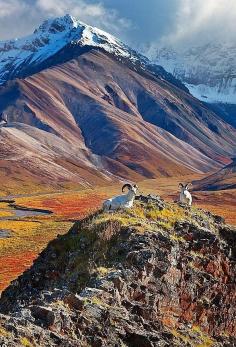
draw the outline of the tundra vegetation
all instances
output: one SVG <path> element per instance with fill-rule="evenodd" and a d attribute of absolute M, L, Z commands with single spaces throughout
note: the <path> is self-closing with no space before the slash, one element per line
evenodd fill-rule
<path fill-rule="evenodd" d="M 194 206 L 190 208 L 155 197 L 136 201 L 132 209 L 120 209 L 111 213 L 98 211 L 75 223 L 67 234 L 61 235 L 49 243 L 34 263 L 32 267 L 15 281 L 3 292 L 0 302 L 0 325 L 3 332 L 0 341 L 16 344 L 24 338 L 33 346 L 45 345 L 49 347 L 57 345 L 76 346 L 133 346 L 154 347 L 158 344 L 164 346 L 205 347 L 216 347 L 233 346 L 235 342 L 235 305 L 232 299 L 235 294 L 234 278 L 235 280 L 236 229 L 224 223 L 224 219 Z M 217 319 L 224 314 L 224 320 Z M 26 316 L 28 324 L 24 325 Z"/>
<path fill-rule="evenodd" d="M 10 237 L 4 238 L 0 238 L 0 290 L 2 290 L 15 278 L 31 265 L 33 261 L 50 240 L 54 239 L 56 235 L 66 233 L 71 226 L 73 222 L 86 216 L 100 207 L 105 199 L 120 192 L 120 185 L 114 185 L 107 187 L 98 187 L 93 190 L 79 191 L 71 190 L 59 193 L 55 192 L 51 192 L 46 194 L 38 194 L 38 192 L 33 186 L 31 192 L 36 194 L 16 198 L 16 204 L 32 208 L 47 209 L 53 211 L 52 215 L 22 218 L 16 217 L 12 220 L 2 220 L 0 215 L 0 230 L 12 231 Z M 193 192 L 193 201 L 194 207 L 200 207 L 211 211 L 224 217 L 228 223 L 236 225 L 236 205 L 235 196 L 236 190 L 212 192 Z M 175 178 L 162 178 L 151 180 L 147 180 L 139 183 L 140 190 L 149 193 L 157 192 L 168 201 L 178 200 L 179 196 L 177 187 L 179 182 L 179 177 Z M 9 207 L 7 203 L 0 203 L 2 217 L 5 213 L 5 218 L 10 217 Z M 163 224 L 172 223 L 170 216 L 160 216 L 159 224 Z M 16 188 L 8 186 L 8 193 L 12 194 L 21 192 L 13 190 Z M 157 212 L 149 210 L 147 217 L 150 218 Z M 193 176 L 186 176 L 184 181 L 190 181 Z M 170 213 L 167 211 L 162 211 L 162 215 Z"/>

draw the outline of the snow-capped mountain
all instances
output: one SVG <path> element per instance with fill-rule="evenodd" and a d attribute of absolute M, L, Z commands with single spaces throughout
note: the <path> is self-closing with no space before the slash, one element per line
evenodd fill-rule
<path fill-rule="evenodd" d="M 236 157 L 236 130 L 217 116 L 211 109 L 188 93 L 186 87 L 169 73 L 109 34 L 78 21 L 69 15 L 44 22 L 32 35 L 22 39 L 1 43 L 0 66 L 1 83 L 0 90 L 0 118 L 7 116 L 7 123 L 2 126 L 0 133 L 0 169 L 6 173 L 10 187 L 14 181 L 25 182 L 27 187 L 32 181 L 61 187 L 65 184 L 95 185 L 116 178 L 135 181 L 162 176 L 171 176 L 210 172 L 230 163 L 232 157 Z"/>
<path fill-rule="evenodd" d="M 71 15 L 67 15 L 62 17 L 45 21 L 39 28 L 35 30 L 33 34 L 23 38 L 13 40 L 1 41 L 0 44 L 0 84 L 19 75 L 27 64 L 27 67 L 39 64 L 51 57 L 58 52 L 64 47 L 69 44 L 74 45 L 98 47 L 102 48 L 108 52 L 115 54 L 122 57 L 128 57 L 132 60 L 136 59 L 128 48 L 117 39 L 111 35 L 103 31 L 85 24 L 76 20 Z"/>
<path fill-rule="evenodd" d="M 62 61 L 59 57 L 60 51 L 64 61 L 66 54 L 70 59 L 73 55 L 78 56 L 78 54 L 86 49 L 97 48 L 101 49 L 114 56 L 119 60 L 125 60 L 136 69 L 147 70 L 161 78 L 163 78 L 168 81 L 187 91 L 186 87 L 178 80 L 173 77 L 172 74 L 166 72 L 162 67 L 152 63 L 149 59 L 131 48 L 112 35 L 97 28 L 86 24 L 78 20 L 67 14 L 65 16 L 44 21 L 34 33 L 26 37 L 14 40 L 0 41 L 0 85 L 11 79 L 26 77 L 56 64 L 57 62 L 54 58 L 57 54 L 58 63 L 62 63 Z"/>
<path fill-rule="evenodd" d="M 167 48 L 151 49 L 147 55 L 154 62 L 164 67 L 168 72 L 172 73 L 175 77 L 183 82 L 194 96 L 203 101 L 210 103 L 223 103 L 236 104 L 236 46 L 225 43 L 213 43 L 198 47 L 194 47 L 177 51 L 172 48 Z"/>

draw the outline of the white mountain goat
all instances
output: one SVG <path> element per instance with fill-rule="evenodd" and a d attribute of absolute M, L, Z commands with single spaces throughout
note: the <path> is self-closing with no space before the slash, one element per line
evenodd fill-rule
<path fill-rule="evenodd" d="M 116 210 L 122 208 L 132 208 L 134 203 L 135 197 L 137 193 L 138 189 L 138 187 L 137 185 L 125 184 L 122 188 L 122 192 L 124 192 L 125 188 L 128 188 L 128 190 L 127 194 L 125 194 L 111 198 L 103 202 L 103 210 L 105 211 L 109 211 Z"/>
<path fill-rule="evenodd" d="M 189 187 L 193 184 L 189 183 L 184 185 L 181 183 L 180 182 L 179 186 L 181 190 L 180 193 L 180 202 L 183 204 L 188 204 L 186 205 L 191 206 L 192 204 L 192 196 L 190 192 L 189 191 Z"/>

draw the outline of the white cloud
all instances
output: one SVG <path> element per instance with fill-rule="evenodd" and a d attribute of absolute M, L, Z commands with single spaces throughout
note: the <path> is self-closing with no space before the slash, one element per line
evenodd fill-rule
<path fill-rule="evenodd" d="M 100 3 L 94 4 L 87 4 L 82 0 L 77 1 L 75 0 L 64 0 L 66 1 L 60 0 L 37 0 L 36 2 L 36 6 L 42 11 L 49 14 L 50 15 L 60 16 L 68 12 L 76 16 L 83 16 L 99 17 L 104 14 L 106 10 Z"/>
<path fill-rule="evenodd" d="M 36 4 L 39 10 L 49 16 L 61 16 L 68 13 L 81 20 L 90 24 L 111 32 L 118 35 L 126 28 L 130 26 L 130 21 L 124 18 L 119 17 L 117 11 L 113 9 L 106 9 L 103 4 L 99 2 L 92 4 L 87 3 L 83 0 L 37 0 Z"/>
<path fill-rule="evenodd" d="M 30 3 L 26 0 L 10 0 L 7 2 L 3 0 L 0 0 L 0 39 L 2 39 L 18 37 L 29 34 L 44 20 L 50 17 L 62 16 L 68 13 L 72 15 L 76 18 L 85 22 L 111 32 L 114 34 L 119 36 L 123 31 L 131 25 L 130 21 L 124 18 L 120 17 L 117 11 L 113 9 L 108 9 L 100 2 L 91 4 L 83 0 L 37 0 Z"/>
<path fill-rule="evenodd" d="M 192 44 L 194 45 L 215 40 L 216 41 L 232 41 L 236 42 L 236 31 L 235 27 L 236 19 L 236 0 L 179 0 L 179 7 L 176 16 L 176 22 L 170 33 L 164 36 L 161 41 L 163 43 L 167 42 L 173 45 Z"/>
<path fill-rule="evenodd" d="M 25 3 L 22 3 L 21 5 L 20 1 L 16 0 L 10 0 L 6 2 L 5 0 L 0 0 L 0 18 L 5 18 L 3 17 L 11 16 L 15 14 L 17 14 L 23 10 L 23 12 L 26 8 L 25 7 Z"/>
<path fill-rule="evenodd" d="M 0 0 L 0 39 L 19 37 L 30 33 L 47 18 L 59 16 L 69 13 L 78 19 L 112 33 L 133 45 L 140 46 L 147 44 L 153 43 L 153 46 L 168 45 L 180 46 L 188 45 L 192 46 L 214 41 L 228 41 L 236 44 L 236 0 L 148 0 L 144 1 L 132 0 L 60 0 Z M 114 8 L 111 8 L 111 4 L 114 4 Z"/>

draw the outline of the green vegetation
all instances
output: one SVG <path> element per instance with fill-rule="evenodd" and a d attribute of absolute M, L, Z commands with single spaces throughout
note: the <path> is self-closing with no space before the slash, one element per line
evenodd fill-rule
<path fill-rule="evenodd" d="M 10 333 L 4 329 L 4 328 L 0 326 L 0 336 L 7 337 L 11 334 Z"/>
<path fill-rule="evenodd" d="M 189 330 L 184 332 L 175 330 L 176 329 L 171 330 L 171 332 L 175 338 L 176 337 L 179 341 L 179 339 L 186 345 L 194 347 L 213 347 L 214 343 L 214 341 L 207 335 L 203 332 L 202 333 L 201 328 L 195 325 Z M 177 341 L 175 345 L 177 346 Z M 178 346 L 183 346 L 182 344 Z"/>
<path fill-rule="evenodd" d="M 21 343 L 24 347 L 33 347 L 32 343 L 25 337 L 23 337 L 23 339 L 22 337 L 20 341 Z"/>
<path fill-rule="evenodd" d="M 104 277 L 114 269 L 114 264 L 123 260 L 122 254 L 113 256 L 112 250 L 117 243 L 117 238 L 125 238 L 123 231 L 131 230 L 140 234 L 150 232 L 166 232 L 170 234 L 170 239 L 182 243 L 186 242 L 184 235 L 175 232 L 175 223 L 181 221 L 191 221 L 198 225 L 197 219 L 193 219 L 197 212 L 195 210 L 185 209 L 175 204 L 168 203 L 162 211 L 154 204 L 145 205 L 137 201 L 133 209 L 127 210 L 120 210 L 110 213 L 95 213 L 83 221 L 75 224 L 70 233 L 52 242 L 54 252 L 58 255 L 55 259 L 55 267 L 59 262 L 59 267 L 66 263 L 66 258 L 69 253 L 75 255 L 68 271 L 68 282 L 73 273 L 77 281 L 71 285 L 73 290 L 79 290 L 87 285 L 88 279 L 92 276 L 99 278 Z M 200 217 L 200 222 L 203 218 L 204 217 Z"/>

